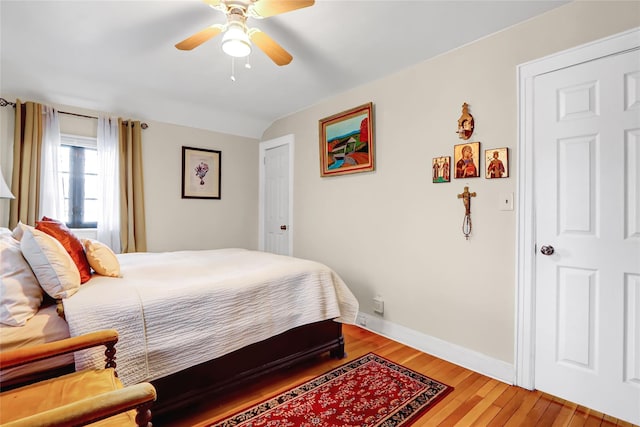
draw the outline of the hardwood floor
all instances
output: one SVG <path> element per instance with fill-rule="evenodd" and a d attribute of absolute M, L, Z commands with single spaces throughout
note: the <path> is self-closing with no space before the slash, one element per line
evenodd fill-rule
<path fill-rule="evenodd" d="M 634 425 L 538 391 L 530 391 L 506 384 L 429 355 L 353 325 L 344 325 L 343 329 L 346 343 L 347 359 L 337 360 L 324 356 L 288 370 L 271 375 L 267 378 L 198 407 L 193 407 L 172 418 L 154 419 L 154 427 L 179 427 L 194 426 L 204 421 L 221 418 L 265 399 L 271 395 L 284 391 L 293 386 L 309 380 L 346 362 L 372 352 L 454 387 L 456 389 L 423 415 L 413 426 L 572 426 L 623 426 L 630 427 Z"/>

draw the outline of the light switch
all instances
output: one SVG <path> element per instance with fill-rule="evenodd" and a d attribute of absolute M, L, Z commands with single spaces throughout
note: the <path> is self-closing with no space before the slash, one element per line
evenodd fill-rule
<path fill-rule="evenodd" d="M 513 193 L 500 193 L 499 198 L 499 210 L 508 211 L 514 210 L 513 205 Z"/>

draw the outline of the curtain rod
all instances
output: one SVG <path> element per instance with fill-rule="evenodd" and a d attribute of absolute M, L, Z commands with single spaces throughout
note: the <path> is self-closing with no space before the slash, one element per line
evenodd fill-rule
<path fill-rule="evenodd" d="M 98 117 L 75 113 L 62 111 L 58 111 L 58 113 L 63 114 L 80 117 L 92 119 L 98 119 Z M 9 106 L 16 107 L 16 103 L 8 101 L 4 98 L 0 98 L 0 106 L 2 107 Z M 148 128 L 148 124 L 143 122 L 141 123 L 141 127 L 142 129 L 146 129 Z M 124 121 L 125 124 L 129 122 L 125 121 Z"/>

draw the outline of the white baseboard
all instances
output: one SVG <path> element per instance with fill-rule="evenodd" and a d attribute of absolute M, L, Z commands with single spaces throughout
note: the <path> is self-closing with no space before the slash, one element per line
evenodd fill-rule
<path fill-rule="evenodd" d="M 513 386 L 515 375 L 515 366 L 511 364 L 469 349 L 385 320 L 373 315 L 359 312 L 356 325 L 408 346 L 471 370 L 506 383 Z"/>

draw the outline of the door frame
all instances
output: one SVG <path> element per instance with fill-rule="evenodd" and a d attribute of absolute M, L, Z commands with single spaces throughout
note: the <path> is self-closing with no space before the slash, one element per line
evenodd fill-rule
<path fill-rule="evenodd" d="M 260 142 L 259 145 L 259 225 L 258 248 L 261 252 L 265 250 L 265 198 L 265 160 L 267 150 L 275 148 L 284 145 L 288 146 L 289 160 L 289 200 L 288 212 L 289 220 L 287 225 L 288 229 L 288 242 L 289 256 L 293 256 L 293 190 L 294 168 L 294 145 L 295 139 L 293 134 L 289 134 L 284 136 Z"/>
<path fill-rule="evenodd" d="M 535 290 L 536 246 L 535 238 L 536 228 L 534 191 L 533 124 L 533 83 L 536 76 L 601 58 L 640 48 L 640 27 L 630 30 L 536 60 L 522 64 L 517 67 L 518 94 L 518 144 L 517 205 L 516 248 L 516 330 L 515 349 L 515 384 L 530 390 L 535 388 Z"/>

